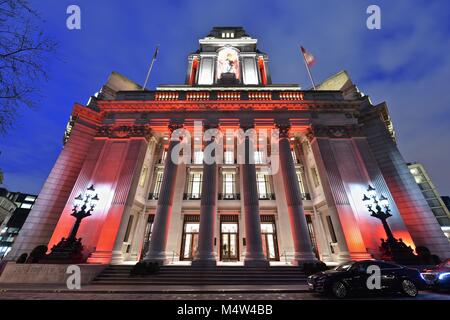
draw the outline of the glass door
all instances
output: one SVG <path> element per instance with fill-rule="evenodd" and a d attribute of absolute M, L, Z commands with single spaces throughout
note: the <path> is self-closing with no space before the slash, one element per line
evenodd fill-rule
<path fill-rule="evenodd" d="M 199 222 L 187 222 L 184 224 L 183 237 L 181 254 L 180 256 L 181 260 L 192 260 L 197 252 L 198 244 Z"/>
<path fill-rule="evenodd" d="M 312 246 L 313 251 L 316 257 L 316 258 L 320 259 L 319 255 L 319 251 L 318 246 L 317 239 L 315 235 L 314 226 L 312 220 L 311 215 L 307 214 L 306 217 L 307 225 L 310 238 Z"/>
<path fill-rule="evenodd" d="M 233 222 L 221 222 L 221 261 L 237 261 L 239 260 L 238 237 L 239 239 L 238 232 L 238 224 Z"/>
<path fill-rule="evenodd" d="M 265 255 L 268 260 L 273 261 L 279 261 L 279 257 L 277 241 L 275 225 L 274 222 L 261 222 L 261 230 L 263 249 Z"/>
<path fill-rule="evenodd" d="M 151 236 L 153 225 L 154 219 L 154 215 L 149 215 L 147 222 L 147 223 L 144 234 L 144 240 L 141 252 L 140 259 L 142 260 L 147 252 L 149 247 Z"/>

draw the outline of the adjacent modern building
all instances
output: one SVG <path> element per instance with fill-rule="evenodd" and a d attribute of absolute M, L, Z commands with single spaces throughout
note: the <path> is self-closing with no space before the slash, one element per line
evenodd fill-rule
<path fill-rule="evenodd" d="M 4 210 L 7 214 L 5 219 L 0 220 L 0 259 L 7 255 L 11 249 L 14 242 L 30 212 L 37 197 L 36 195 L 26 194 L 18 192 L 11 192 L 3 188 L 0 188 L 0 210 Z"/>
<path fill-rule="evenodd" d="M 9 255 L 11 260 L 43 243 L 51 247 L 69 234 L 74 224 L 72 211 L 75 199 L 93 184 L 100 200 L 91 215 L 82 221 L 79 231 L 88 263 L 117 264 L 137 262 L 142 259 L 169 264 L 214 265 L 219 264 L 257 266 L 281 263 L 298 264 L 319 259 L 328 263 L 379 257 L 380 238 L 386 237 L 380 221 L 371 217 L 362 199 L 369 185 L 388 199 L 392 215 L 388 222 L 395 236 L 411 246 L 425 246 L 442 258 L 450 257 L 450 244 L 397 147 L 393 126 L 386 103 L 373 105 L 368 96 L 361 94 L 344 71 L 317 85 L 317 90 L 303 90 L 296 84 L 272 84 L 268 55 L 259 50 L 257 41 L 239 27 L 222 27 L 213 29 L 206 37 L 199 40 L 199 49 L 187 57 L 187 72 L 184 85 L 160 85 L 156 90 L 146 90 L 118 73 L 112 73 L 108 81 L 87 105 L 75 104 L 64 138 L 65 144 Z M 209 162 L 210 154 L 222 160 Z"/>
<path fill-rule="evenodd" d="M 435 216 L 441 228 L 450 241 L 450 212 L 444 201 L 443 197 L 442 199 L 436 187 L 433 183 L 430 177 L 422 164 L 413 162 L 415 163 L 408 163 L 408 166 L 412 175 L 413 175 L 415 180 L 422 192 L 431 210 Z"/>

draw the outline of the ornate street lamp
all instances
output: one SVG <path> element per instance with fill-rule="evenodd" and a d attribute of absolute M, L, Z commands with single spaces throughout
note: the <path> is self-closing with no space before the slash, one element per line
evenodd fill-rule
<path fill-rule="evenodd" d="M 75 223 L 67 240 L 70 241 L 75 241 L 78 230 L 82 220 L 87 217 L 92 215 L 91 214 L 99 200 L 98 196 L 95 192 L 94 186 L 92 184 L 86 191 L 84 197 L 80 194 L 75 198 L 74 202 L 74 206 L 72 210 L 72 216 L 76 218 Z"/>
<path fill-rule="evenodd" d="M 382 242 L 380 247 L 381 257 L 382 260 L 394 261 L 401 264 L 418 264 L 418 259 L 411 247 L 406 245 L 401 239 L 397 240 L 394 236 L 387 222 L 387 219 L 392 216 L 388 200 L 384 195 L 378 196 L 375 188 L 369 185 L 367 191 L 362 200 L 364 201 L 372 217 L 379 219 L 382 223 L 388 240 L 381 239 Z"/>
<path fill-rule="evenodd" d="M 394 242 L 396 241 L 390 228 L 387 222 L 387 219 L 392 216 L 388 200 L 384 195 L 378 196 L 375 188 L 369 185 L 367 190 L 367 194 L 364 194 L 363 201 L 365 202 L 368 209 L 372 217 L 378 218 L 382 223 L 389 242 Z"/>
<path fill-rule="evenodd" d="M 82 263 L 85 261 L 85 257 L 82 252 L 83 250 L 83 246 L 81 242 L 81 238 L 76 239 L 76 236 L 82 220 L 87 217 L 91 216 L 91 213 L 94 209 L 99 199 L 98 195 L 96 194 L 94 186 L 92 185 L 85 191 L 84 195 L 80 194 L 74 199 L 74 204 L 71 215 L 76 219 L 68 238 L 62 238 L 58 244 L 54 245 L 49 254 L 41 260 L 41 262 L 52 263 Z"/>

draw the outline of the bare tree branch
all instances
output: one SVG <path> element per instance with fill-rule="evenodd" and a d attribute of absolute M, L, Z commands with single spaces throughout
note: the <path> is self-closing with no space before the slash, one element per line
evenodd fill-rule
<path fill-rule="evenodd" d="M 54 53 L 57 44 L 45 36 L 40 25 L 42 20 L 36 11 L 32 9 L 26 0 L 0 0 L 0 135 L 5 134 L 14 122 L 18 111 L 22 106 L 34 107 L 39 97 L 39 91 L 42 81 L 47 80 L 46 64 L 50 54 Z"/>

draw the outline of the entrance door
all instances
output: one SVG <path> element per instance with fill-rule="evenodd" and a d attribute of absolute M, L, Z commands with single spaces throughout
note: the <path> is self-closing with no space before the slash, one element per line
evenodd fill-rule
<path fill-rule="evenodd" d="M 144 234 L 144 241 L 141 252 L 140 256 L 140 260 L 142 260 L 146 254 L 148 250 L 150 242 L 153 225 L 154 219 L 154 215 L 149 215 L 148 218 L 147 223 Z"/>
<path fill-rule="evenodd" d="M 308 229 L 309 234 L 312 246 L 313 251 L 317 259 L 320 259 L 319 254 L 317 239 L 315 235 L 314 226 L 312 220 L 311 215 L 307 214 L 306 217 L 306 218 Z"/>
<path fill-rule="evenodd" d="M 265 255 L 268 260 L 273 261 L 279 261 L 279 257 L 277 239 L 276 235 L 275 222 L 261 222 L 261 230 L 263 249 Z"/>
<path fill-rule="evenodd" d="M 238 238 L 238 223 L 232 222 L 221 222 L 221 261 L 239 261 Z"/>
<path fill-rule="evenodd" d="M 181 260 L 192 260 L 197 252 L 198 244 L 199 222 L 185 222 L 184 226 L 183 235 L 182 247 L 180 257 Z"/>

